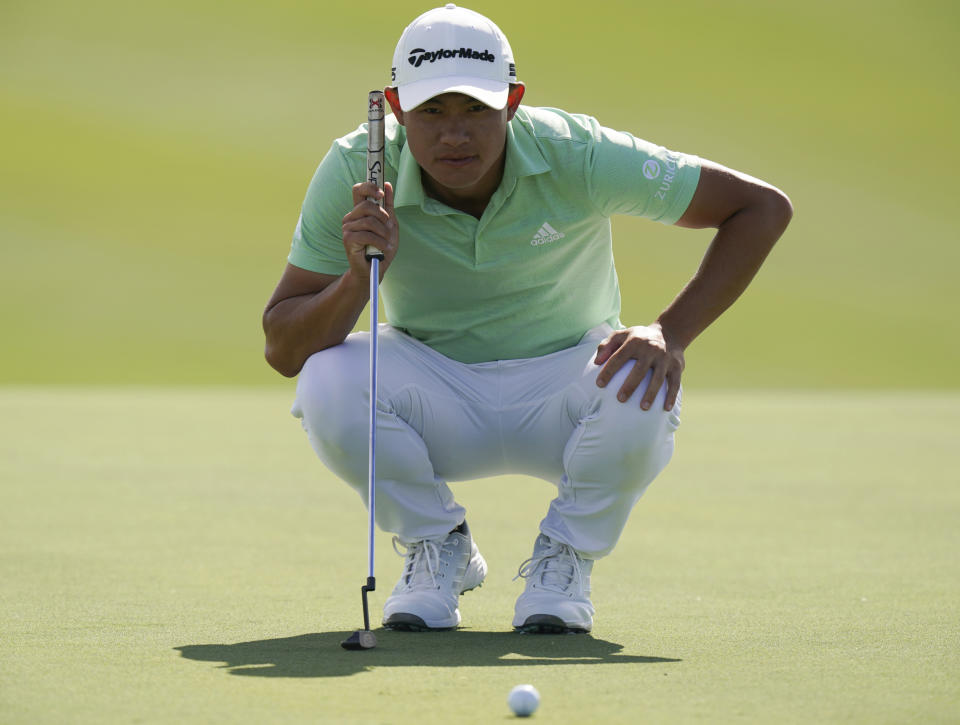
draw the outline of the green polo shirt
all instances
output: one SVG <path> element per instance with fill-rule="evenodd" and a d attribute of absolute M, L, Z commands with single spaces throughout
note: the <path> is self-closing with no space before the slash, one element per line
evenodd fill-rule
<path fill-rule="evenodd" d="M 700 166 L 697 157 L 675 153 L 627 134 L 602 127 L 594 118 L 553 109 L 522 106 L 508 126 L 504 175 L 480 220 L 424 195 L 419 167 L 405 143 L 405 130 L 389 115 L 386 122 L 385 179 L 394 184 L 396 213 L 400 228 L 399 250 L 380 287 L 385 313 L 391 323 L 450 358 L 467 363 L 541 356 L 574 345 L 587 330 L 604 322 L 619 328 L 620 296 L 612 251 L 610 217 L 615 214 L 635 215 L 672 225 L 684 214 L 698 183 Z M 334 142 L 309 185 L 288 260 L 294 266 L 324 274 L 342 275 L 348 267 L 342 244 L 341 218 L 353 207 L 351 186 L 365 178 L 366 126 Z"/>

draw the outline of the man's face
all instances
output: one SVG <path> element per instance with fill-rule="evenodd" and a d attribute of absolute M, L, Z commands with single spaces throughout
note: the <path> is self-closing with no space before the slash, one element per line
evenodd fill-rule
<path fill-rule="evenodd" d="M 489 196 L 498 185 L 501 177 L 505 149 L 507 124 L 512 113 L 509 106 L 499 110 L 491 108 L 471 97 L 460 93 L 445 93 L 430 99 L 414 109 L 403 113 L 398 119 L 405 126 L 407 143 L 414 157 L 428 178 L 423 179 L 428 192 L 432 190 L 462 198 Z"/>

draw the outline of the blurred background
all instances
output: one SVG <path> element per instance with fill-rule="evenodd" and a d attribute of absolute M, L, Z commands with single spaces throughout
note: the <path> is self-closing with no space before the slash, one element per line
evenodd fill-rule
<path fill-rule="evenodd" d="M 387 84 L 393 48 L 405 24 L 434 3 L 214 2 L 199 0 L 144 4 L 102 0 L 87 3 L 4 0 L 0 9 L 0 319 L 3 332 L 0 383 L 288 384 L 262 361 L 261 311 L 282 270 L 307 183 L 332 140 L 362 122 L 366 91 Z M 833 0 L 784 3 L 741 1 L 530 3 L 476 0 L 468 6 L 493 18 L 510 38 L 529 103 L 595 115 L 603 124 L 745 171 L 785 189 L 795 204 L 795 220 L 746 296 L 688 350 L 687 386 L 720 388 L 955 388 L 960 386 L 956 209 L 960 88 L 960 10 L 955 3 Z M 651 321 L 693 273 L 712 235 L 623 218 L 615 220 L 616 253 L 624 297 L 623 320 L 631 324 Z"/>

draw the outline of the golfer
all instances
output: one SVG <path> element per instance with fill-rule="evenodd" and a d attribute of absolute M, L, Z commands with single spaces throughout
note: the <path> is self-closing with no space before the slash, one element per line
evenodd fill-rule
<path fill-rule="evenodd" d="M 680 412 L 685 349 L 742 294 L 792 217 L 791 203 L 781 191 L 755 178 L 605 127 L 589 116 L 521 105 L 524 93 L 507 39 L 492 20 L 450 3 L 421 15 L 404 30 L 394 53 L 392 85 L 384 90 L 394 115 L 386 121 L 385 189 L 365 182 L 366 127 L 335 140 L 309 185 L 284 273 L 265 310 L 266 359 L 282 375 L 299 377 L 293 413 L 300 418 L 320 461 L 367 499 L 368 333 L 350 333 L 369 298 L 369 269 L 364 246 L 382 249 L 382 299 L 389 323 L 380 326 L 376 519 L 405 557 L 402 576 L 384 606 L 383 623 L 389 628 L 414 631 L 453 628 L 460 624 L 459 595 L 482 584 L 487 566 L 447 482 L 508 473 L 536 476 L 554 483 L 558 491 L 538 526 L 531 520 L 532 555 L 518 566 L 526 585 L 516 602 L 512 626 L 527 633 L 589 632 L 594 619 L 589 583 L 594 562 L 612 552 L 638 499 L 671 458 Z M 640 216 L 666 224 L 718 230 L 697 271 L 668 307 L 649 324 L 627 327 L 620 320 L 620 295 L 612 251 L 610 218 L 617 214 Z M 655 268 L 619 269 L 626 284 L 642 285 Z"/>

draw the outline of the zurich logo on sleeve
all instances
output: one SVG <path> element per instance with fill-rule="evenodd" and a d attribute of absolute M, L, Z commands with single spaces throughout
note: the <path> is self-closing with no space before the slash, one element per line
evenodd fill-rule
<path fill-rule="evenodd" d="M 650 159 L 643 164 L 642 170 L 643 174 L 646 178 L 652 180 L 660 176 L 661 171 L 659 163 L 656 160 Z"/>

